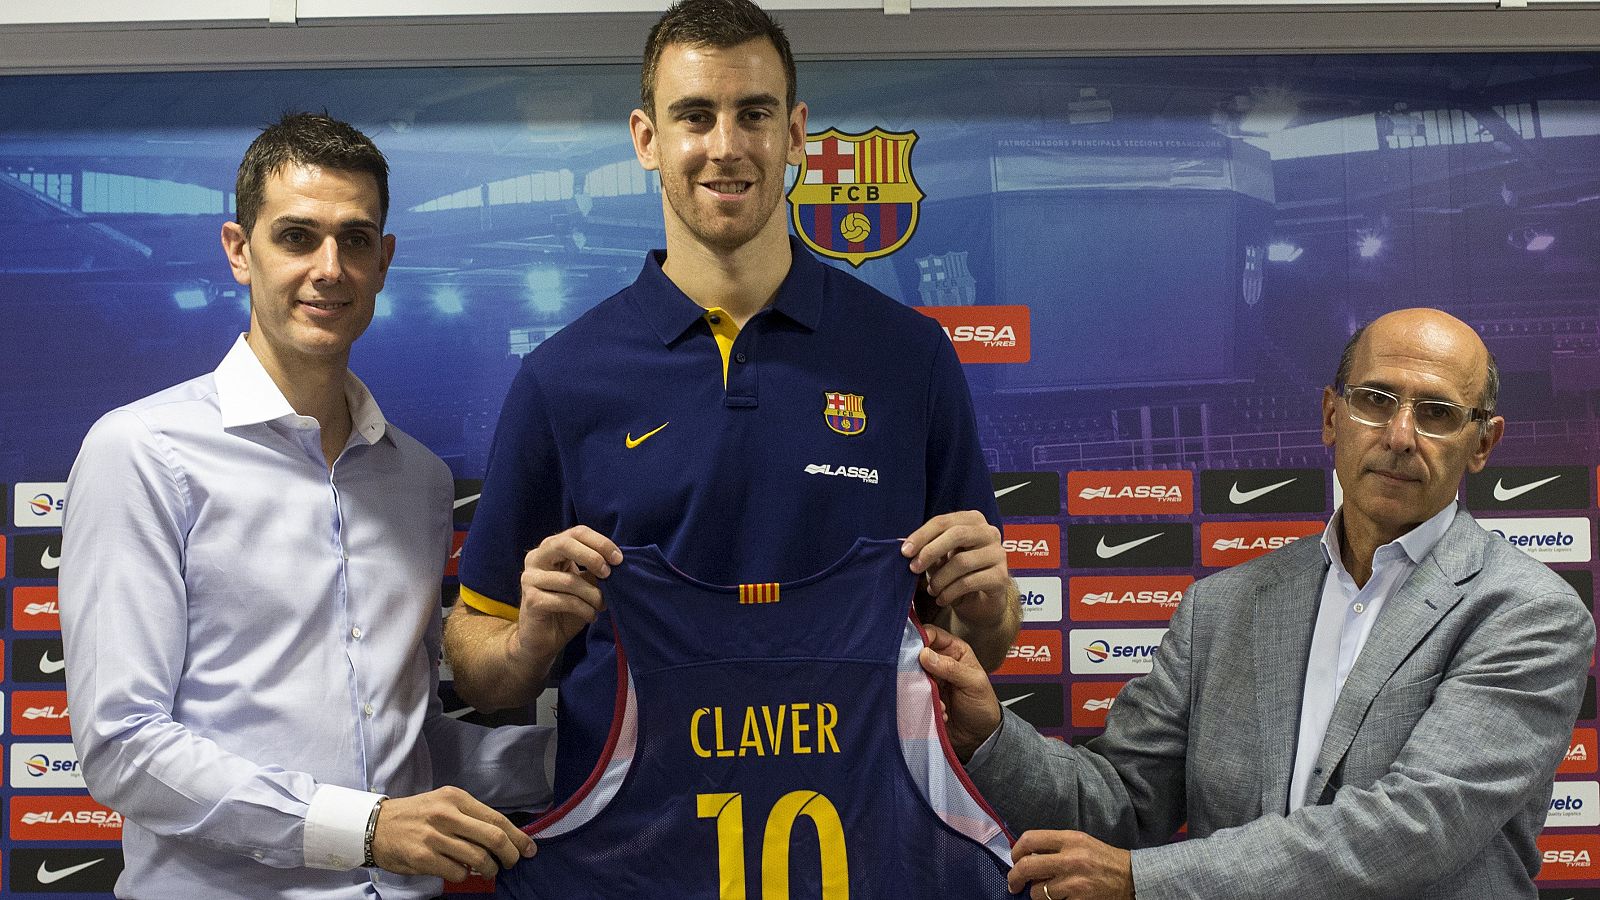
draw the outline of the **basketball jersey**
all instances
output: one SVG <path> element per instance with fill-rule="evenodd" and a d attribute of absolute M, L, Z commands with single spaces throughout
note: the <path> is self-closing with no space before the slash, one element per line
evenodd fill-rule
<path fill-rule="evenodd" d="M 655 546 L 622 549 L 626 560 L 602 582 L 619 658 L 616 713 L 605 751 L 587 781 L 568 801 L 525 829 L 538 843 L 538 853 L 497 878 L 498 896 L 516 899 L 633 897 L 661 900 L 831 900 L 922 897 L 1007 898 L 1010 839 L 951 756 L 932 684 L 918 663 L 922 632 L 908 615 L 917 583 L 895 541 L 860 541 L 829 569 L 798 582 L 720 587 L 698 582 L 672 568 Z"/>

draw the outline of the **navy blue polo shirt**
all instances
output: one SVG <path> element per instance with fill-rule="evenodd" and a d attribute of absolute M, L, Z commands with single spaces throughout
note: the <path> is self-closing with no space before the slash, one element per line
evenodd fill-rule
<path fill-rule="evenodd" d="M 952 346 L 935 322 L 817 259 L 791 238 L 793 264 L 774 301 L 736 331 L 728 316 L 699 307 L 663 274 L 664 250 L 650 253 L 636 282 L 601 303 L 528 354 L 505 399 L 478 508 L 462 555 L 460 578 L 464 602 L 493 615 L 515 618 L 524 555 L 548 536 L 582 523 L 624 545 L 657 544 L 678 570 L 713 585 L 792 581 L 820 572 L 842 557 L 857 538 L 902 538 L 939 513 L 976 508 L 998 527 L 999 517 L 977 439 L 968 388 Z M 556 781 L 557 801 L 580 787 L 602 750 L 610 728 L 616 688 L 615 655 L 608 621 L 604 616 L 570 645 L 561 663 L 560 720 L 562 734 Z"/>

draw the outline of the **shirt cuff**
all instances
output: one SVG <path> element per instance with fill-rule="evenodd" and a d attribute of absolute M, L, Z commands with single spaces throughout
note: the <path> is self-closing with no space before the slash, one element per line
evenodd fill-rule
<path fill-rule="evenodd" d="M 374 808 L 384 795 L 325 784 L 318 786 L 310 804 L 305 822 L 303 844 L 305 865 L 310 869 L 348 870 L 360 867 L 364 860 L 366 826 Z"/>
<path fill-rule="evenodd" d="M 1005 725 L 1005 720 L 1003 716 L 1001 721 L 995 730 L 973 753 L 965 765 L 968 770 L 980 766 L 990 753 L 997 742 Z"/>

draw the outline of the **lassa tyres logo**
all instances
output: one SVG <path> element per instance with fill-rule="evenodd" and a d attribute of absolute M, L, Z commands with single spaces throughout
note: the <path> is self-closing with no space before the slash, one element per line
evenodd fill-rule
<path fill-rule="evenodd" d="M 1024 676 L 1059 675 L 1063 672 L 1062 659 L 1063 651 L 1062 632 L 1055 630 L 1032 630 L 1024 629 L 1019 632 L 1003 663 L 993 674 L 1000 675 L 1017 675 Z"/>
<path fill-rule="evenodd" d="M 1067 504 L 1071 515 L 1187 515 L 1193 512 L 1193 473 L 1187 470 L 1132 470 L 1128 471 L 1072 471 L 1067 474 Z"/>
<path fill-rule="evenodd" d="M 17 841 L 120 841 L 124 817 L 84 795 L 16 795 L 9 802 L 9 836 Z"/>
<path fill-rule="evenodd" d="M 1138 629 L 1074 629 L 1069 636 L 1069 668 L 1072 675 L 1085 675 L 1144 674 L 1151 671 L 1153 659 L 1166 632 L 1165 628 L 1142 628 Z"/>
<path fill-rule="evenodd" d="M 1583 510 L 1590 506 L 1588 468 L 1581 466 L 1529 467 L 1493 467 L 1466 476 L 1464 493 L 1466 505 L 1474 511 L 1507 510 Z"/>
<path fill-rule="evenodd" d="M 913 307 L 938 322 L 955 349 L 961 363 L 1025 363 L 1031 359 L 1030 307 L 1023 305 L 976 305 L 968 306 Z"/>
<path fill-rule="evenodd" d="M 1597 729 L 1590 727 L 1578 727 L 1573 730 L 1569 747 L 1557 769 L 1557 774 L 1591 774 L 1600 771 L 1600 756 L 1597 756 Z"/>
<path fill-rule="evenodd" d="M 12 629 L 20 631 L 60 631 L 58 587 L 52 586 L 20 586 L 12 589 Z"/>
<path fill-rule="evenodd" d="M 1195 580 L 1190 575 L 1133 575 L 1129 576 L 1075 576 L 1069 579 L 1069 617 L 1074 621 L 1168 621 L 1175 610 L 1184 592 Z"/>
<path fill-rule="evenodd" d="M 13 518 L 15 526 L 24 528 L 35 527 L 59 528 L 62 524 L 62 518 L 67 502 L 67 487 L 65 482 L 18 482 L 13 487 Z"/>
<path fill-rule="evenodd" d="M 1074 727 L 1095 728 L 1105 728 L 1106 718 L 1114 704 L 1115 698 L 1126 684 L 1126 681 L 1108 682 L 1094 682 L 1074 681 L 1071 686 L 1071 722 Z"/>
<path fill-rule="evenodd" d="M 1582 563 L 1591 561 L 1591 521 L 1585 517 L 1547 517 L 1543 518 L 1479 518 L 1478 524 L 1539 561 L 1547 563 Z"/>
<path fill-rule="evenodd" d="M 1003 542 L 1008 570 L 1046 569 L 1053 570 L 1060 568 L 1060 551 L 1061 533 L 1058 525 L 1046 524 L 1007 524 L 1003 525 Z"/>
<path fill-rule="evenodd" d="M 1191 567 L 1194 563 L 1193 542 L 1193 525 L 1186 523 L 1125 525 L 1071 524 L 1067 526 L 1068 565 L 1073 568 Z"/>
<path fill-rule="evenodd" d="M 1536 840 L 1543 865 L 1538 876 L 1540 881 L 1588 880 L 1600 878 L 1600 834 L 1541 833 Z"/>
<path fill-rule="evenodd" d="M 32 736 L 70 736 L 70 723 L 66 691 L 13 691 L 11 697 L 11 730 L 13 734 Z"/>
<path fill-rule="evenodd" d="M 1202 565 L 1210 567 L 1224 567 L 1238 564 L 1281 548 L 1297 540 L 1319 534 L 1325 529 L 1325 523 L 1318 521 L 1255 522 L 1251 521 L 1202 522 L 1200 543 Z"/>

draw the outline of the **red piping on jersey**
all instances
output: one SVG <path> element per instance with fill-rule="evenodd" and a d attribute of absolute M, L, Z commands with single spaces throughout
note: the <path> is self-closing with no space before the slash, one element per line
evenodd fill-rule
<path fill-rule="evenodd" d="M 595 766 L 582 786 L 576 791 L 559 807 L 547 813 L 521 829 L 525 834 L 533 835 L 567 815 L 593 791 L 607 768 L 615 752 L 626 715 L 627 691 L 629 682 L 624 650 L 619 640 L 615 645 L 617 664 L 617 691 L 611 728 L 604 748 Z"/>

